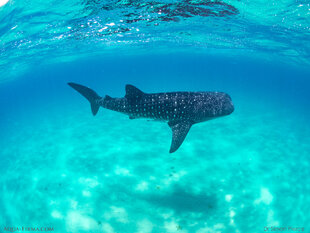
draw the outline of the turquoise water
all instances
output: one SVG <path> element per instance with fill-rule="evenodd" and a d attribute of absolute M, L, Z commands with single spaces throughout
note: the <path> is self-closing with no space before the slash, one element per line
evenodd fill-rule
<path fill-rule="evenodd" d="M 55 232 L 137 232 L 141 233 L 160 232 L 214 233 L 283 231 L 290 232 L 310 231 L 310 150 L 309 101 L 310 97 L 309 30 L 310 7 L 308 1 L 177 1 L 150 2 L 146 1 L 27 1 L 19 2 L 10 0 L 0 8 L 0 149 L 1 168 L 0 187 L 0 231 L 16 230 L 25 227 L 42 228 L 46 232 L 50 227 Z M 170 154 L 171 130 L 167 124 L 143 119 L 128 120 L 128 116 L 101 108 L 96 117 L 92 116 L 89 104 L 66 84 L 71 81 L 89 86 L 102 96 L 123 97 L 125 85 L 131 83 L 147 93 L 173 91 L 224 91 L 231 96 L 235 106 L 234 114 L 193 126 L 183 144 L 177 152 Z"/>

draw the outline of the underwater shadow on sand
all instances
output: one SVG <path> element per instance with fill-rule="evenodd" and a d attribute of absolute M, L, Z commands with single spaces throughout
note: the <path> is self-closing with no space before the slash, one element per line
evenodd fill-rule
<path fill-rule="evenodd" d="M 178 185 L 175 185 L 170 192 L 164 194 L 150 193 L 146 195 L 140 195 L 141 198 L 147 201 L 151 204 L 155 206 L 160 207 L 171 209 L 177 214 L 190 213 L 200 213 L 205 217 L 212 214 L 217 207 L 217 200 L 215 194 L 207 194 L 203 192 L 198 193 L 194 193 L 190 192 L 185 188 Z"/>

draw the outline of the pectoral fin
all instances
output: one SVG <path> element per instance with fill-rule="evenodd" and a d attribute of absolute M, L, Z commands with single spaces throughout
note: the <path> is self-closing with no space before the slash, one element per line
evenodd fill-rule
<path fill-rule="evenodd" d="M 172 141 L 171 145 L 170 150 L 169 152 L 172 153 L 174 152 L 180 147 L 189 131 L 192 125 L 192 122 L 180 121 L 176 122 L 170 122 L 167 124 L 171 127 L 173 135 L 172 136 Z"/>

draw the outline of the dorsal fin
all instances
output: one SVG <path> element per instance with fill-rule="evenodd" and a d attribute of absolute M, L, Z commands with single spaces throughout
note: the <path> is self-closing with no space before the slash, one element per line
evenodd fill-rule
<path fill-rule="evenodd" d="M 126 92 L 125 99 L 126 97 L 129 101 L 133 101 L 138 100 L 144 95 L 144 92 L 143 92 L 134 86 L 132 85 L 127 84 L 126 87 Z"/>
<path fill-rule="evenodd" d="M 178 121 L 176 122 L 168 122 L 168 125 L 171 127 L 173 135 L 172 136 L 172 141 L 170 149 L 170 151 L 168 152 L 172 153 L 174 152 L 180 147 L 184 140 L 192 125 L 192 122 L 182 121 Z"/>

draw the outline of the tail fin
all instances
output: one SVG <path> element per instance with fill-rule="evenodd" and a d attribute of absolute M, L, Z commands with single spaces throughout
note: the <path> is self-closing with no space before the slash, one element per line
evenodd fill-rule
<path fill-rule="evenodd" d="M 91 109 L 94 116 L 96 115 L 98 111 L 100 106 L 97 100 L 101 99 L 101 97 L 95 92 L 89 88 L 75 83 L 69 82 L 68 85 L 70 86 L 78 92 L 83 96 L 89 101 L 91 105 Z"/>

